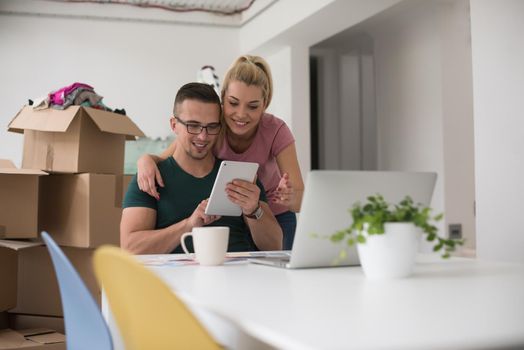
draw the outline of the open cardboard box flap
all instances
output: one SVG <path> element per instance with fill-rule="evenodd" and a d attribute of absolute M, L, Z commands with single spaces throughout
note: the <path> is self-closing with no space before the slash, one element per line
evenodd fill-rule
<path fill-rule="evenodd" d="M 16 167 L 14 163 L 10 160 L 6 159 L 0 159 L 0 174 L 10 174 L 31 175 L 49 175 L 45 172 L 40 170 L 34 169 L 20 169 Z"/>
<path fill-rule="evenodd" d="M 23 133 L 25 129 L 52 132 L 65 132 L 76 117 L 81 115 L 83 112 L 90 117 L 101 131 L 116 134 L 126 135 L 126 139 L 133 140 L 138 136 L 143 137 L 145 135 L 131 119 L 127 116 L 82 106 L 71 106 L 63 110 L 58 110 L 51 108 L 36 111 L 30 106 L 24 106 L 8 125 L 8 130 L 12 132 Z"/>
<path fill-rule="evenodd" d="M 6 159 L 0 159 L 0 168 L 8 168 L 6 169 L 16 168 L 15 164 L 10 160 Z"/>
<path fill-rule="evenodd" d="M 45 328 L 36 328 L 32 329 L 20 330 L 17 331 L 27 339 L 40 344 L 48 344 L 61 343 L 65 342 L 65 337 L 63 334 L 59 333 L 54 330 Z"/>
<path fill-rule="evenodd" d="M 0 349 L 15 349 L 19 348 L 30 349 L 46 345 L 55 344 L 65 344 L 65 337 L 64 335 L 53 330 L 40 328 L 41 329 L 13 330 L 8 328 L 0 330 Z M 49 349 L 46 347 L 42 347 L 42 349 Z"/>
<path fill-rule="evenodd" d="M 11 249 L 17 251 L 28 248 L 44 245 L 44 243 L 40 241 L 36 240 L 0 240 L 0 246 L 3 247 Z"/>

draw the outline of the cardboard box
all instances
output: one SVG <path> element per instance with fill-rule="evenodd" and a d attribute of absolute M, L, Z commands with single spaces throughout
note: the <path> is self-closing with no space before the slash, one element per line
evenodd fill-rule
<path fill-rule="evenodd" d="M 125 197 L 128 187 L 134 175 L 123 175 L 122 180 L 122 187 L 121 185 L 122 190 L 122 194 L 120 202 L 118 206 L 121 208 L 122 208 L 123 201 Z"/>
<path fill-rule="evenodd" d="M 17 306 L 9 310 L 10 313 L 33 315 L 54 316 L 63 317 L 61 299 L 58 284 L 50 256 L 45 246 L 41 246 L 24 247 L 17 250 L 18 257 L 17 284 Z M 93 249 L 72 248 L 68 247 L 61 247 L 65 254 L 71 262 L 99 305 L 100 303 L 101 293 L 96 280 L 92 266 L 92 261 Z M 0 241 L 0 245 L 5 246 L 10 246 L 25 243 L 16 242 Z"/>
<path fill-rule="evenodd" d="M 0 246 L 0 286 L 1 284 L 0 293 L 0 312 L 10 309 L 16 306 L 17 290 L 17 254 L 14 250 Z"/>
<path fill-rule="evenodd" d="M 39 242 L 23 241 L 0 240 L 0 284 L 3 288 L 0 288 L 0 316 L 7 318 L 7 313 L 5 311 L 13 308 L 17 306 L 18 283 L 18 268 L 19 250 L 40 246 L 44 243 Z M 4 328 L 8 328 L 7 325 L 0 324 L 0 329 Z"/>
<path fill-rule="evenodd" d="M 26 321 L 24 315 L 14 315 L 14 316 L 5 312 L 0 312 L 0 349 L 16 349 L 20 348 L 27 349 L 50 350 L 66 350 L 63 322 L 60 329 L 54 328 L 54 324 L 61 326 L 59 322 L 47 322 L 48 317 L 39 317 L 43 320 L 39 322 Z M 28 319 L 37 318 L 39 316 L 30 316 L 29 314 Z M 20 322 L 17 317 L 22 317 L 24 321 Z M 54 331 L 56 331 L 62 334 L 58 334 Z M 63 318 L 54 318 L 59 319 L 63 320 Z"/>
<path fill-rule="evenodd" d="M 0 329 L 0 349 L 17 349 L 22 348 L 25 350 L 31 350 L 35 349 L 42 350 L 66 350 L 65 338 L 64 334 L 59 333 L 51 329 L 39 328 L 35 329 L 15 330 L 8 328 L 4 329 Z"/>
<path fill-rule="evenodd" d="M 137 136 L 145 136 L 129 117 L 96 109 L 78 106 L 72 106 L 64 110 L 48 109 L 35 111 L 30 105 L 22 108 L 10 123 L 8 130 L 14 132 L 24 133 L 24 144 L 22 168 L 39 169 L 49 172 L 68 173 L 83 173 L 122 174 L 124 166 L 125 140 L 135 140 Z"/>
<path fill-rule="evenodd" d="M 121 209 L 124 202 L 124 198 L 126 197 L 127 188 L 129 187 L 129 184 L 133 178 L 134 175 L 125 175 L 117 177 L 117 188 L 119 188 L 122 190 L 122 194 L 119 198 L 118 192 L 116 197 L 117 203 L 114 204 Z"/>
<path fill-rule="evenodd" d="M 2 287 L 0 290 L 0 311 L 4 311 L 16 307 L 18 296 L 19 252 L 24 249 L 28 249 L 41 246 L 42 242 L 21 241 L 0 240 L 0 284 Z"/>
<path fill-rule="evenodd" d="M 64 317 L 52 316 L 30 315 L 10 313 L 7 313 L 9 328 L 16 329 L 14 330 L 20 329 L 43 328 L 52 329 L 60 333 L 65 333 Z"/>
<path fill-rule="evenodd" d="M 123 181 L 122 176 L 99 174 L 54 174 L 46 177 L 41 183 L 40 193 L 39 222 L 40 230 L 45 230 L 51 235 L 59 245 L 75 247 L 94 248 L 104 244 L 110 244 L 119 246 L 120 240 L 119 229 L 122 211 L 121 206 L 123 187 Z"/>
<path fill-rule="evenodd" d="M 8 313 L 6 312 L 0 312 L 0 329 L 2 329 L 9 328 L 8 319 Z"/>
<path fill-rule="evenodd" d="M 17 169 L 11 161 L 5 160 L 0 160 L 0 238 L 30 238 L 38 236 L 38 207 L 39 177 L 47 174 L 41 170 Z"/>

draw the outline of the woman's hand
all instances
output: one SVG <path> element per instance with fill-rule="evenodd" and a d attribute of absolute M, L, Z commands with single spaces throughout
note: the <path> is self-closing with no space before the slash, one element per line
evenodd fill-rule
<path fill-rule="evenodd" d="M 139 189 L 147 193 L 151 196 L 159 200 L 160 197 L 156 187 L 157 183 L 160 187 L 164 187 L 164 184 L 156 163 L 154 159 L 151 155 L 146 154 L 140 157 L 137 162 L 137 181 Z"/>
<path fill-rule="evenodd" d="M 273 198 L 273 202 L 289 207 L 295 199 L 295 191 L 291 182 L 289 178 L 289 173 L 284 173 L 280 180 L 279 184 L 276 190 L 276 197 Z"/>
<path fill-rule="evenodd" d="M 236 179 L 231 183 L 227 184 L 226 188 L 226 192 L 230 200 L 241 207 L 242 213 L 247 215 L 251 214 L 258 208 L 259 204 L 260 188 L 254 183 L 249 182 L 244 180 Z"/>

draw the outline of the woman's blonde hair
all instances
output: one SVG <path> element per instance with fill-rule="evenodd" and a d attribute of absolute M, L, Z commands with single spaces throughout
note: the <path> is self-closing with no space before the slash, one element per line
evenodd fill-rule
<path fill-rule="evenodd" d="M 224 79 L 221 94 L 222 103 L 224 103 L 225 94 L 231 81 L 239 81 L 244 83 L 249 86 L 253 85 L 261 88 L 264 101 L 264 108 L 268 107 L 272 98 L 273 86 L 271 73 L 269 65 L 261 56 L 242 55 L 236 60 L 227 72 Z"/>

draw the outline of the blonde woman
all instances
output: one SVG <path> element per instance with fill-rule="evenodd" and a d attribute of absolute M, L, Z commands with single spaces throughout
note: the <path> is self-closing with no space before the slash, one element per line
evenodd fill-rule
<path fill-rule="evenodd" d="M 273 92 L 271 71 L 266 61 L 258 56 L 245 55 L 238 58 L 225 75 L 221 93 L 223 108 L 223 122 L 225 126 L 214 150 L 215 155 L 220 159 L 255 162 L 259 164 L 258 178 L 264 186 L 270 207 L 284 233 L 283 249 L 291 249 L 296 225 L 296 212 L 300 211 L 302 197 L 304 186 L 298 162 L 294 138 L 290 130 L 282 119 L 265 112 L 271 101 Z M 175 147 L 173 142 L 160 156 L 144 155 L 138 160 L 138 184 L 140 189 L 158 199 L 159 196 L 156 185 L 163 187 L 163 181 L 156 165 L 157 162 L 172 155 Z"/>

